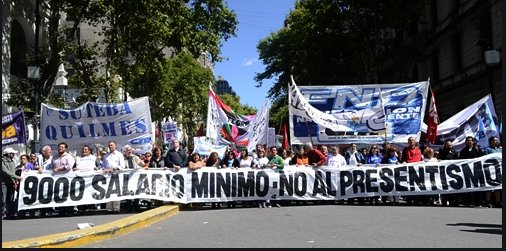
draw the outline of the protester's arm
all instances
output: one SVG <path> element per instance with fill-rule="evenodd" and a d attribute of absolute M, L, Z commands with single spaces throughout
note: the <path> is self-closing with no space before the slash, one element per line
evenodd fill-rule
<path fill-rule="evenodd" d="M 2 165 L 2 166 L 1 170 L 3 174 L 8 176 L 13 179 L 16 179 L 21 180 L 21 177 L 17 175 L 9 169 L 7 168 L 7 164 L 3 162 Z"/>

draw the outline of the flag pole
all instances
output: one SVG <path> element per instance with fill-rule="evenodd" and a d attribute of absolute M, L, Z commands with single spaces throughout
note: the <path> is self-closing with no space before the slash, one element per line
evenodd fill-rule
<path fill-rule="evenodd" d="M 385 129 L 384 134 L 384 145 L 386 146 L 388 142 L 388 128 L 386 118 L 385 110 L 383 101 L 383 97 L 381 87 L 379 87 L 380 104 L 382 111 L 384 115 L 384 125 Z"/>

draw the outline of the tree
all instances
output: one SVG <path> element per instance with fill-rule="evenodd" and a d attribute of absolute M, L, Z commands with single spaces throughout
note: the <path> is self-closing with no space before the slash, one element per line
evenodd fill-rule
<path fill-rule="evenodd" d="M 40 63 L 42 67 L 42 76 L 39 82 L 42 95 L 41 101 L 46 100 L 51 91 L 59 64 L 65 60 L 75 71 L 75 75 L 69 78 L 69 84 L 83 90 L 79 102 L 94 101 L 98 95 L 97 90 L 103 90 L 106 98 L 106 102 L 117 102 L 114 94 L 121 86 L 135 97 L 149 95 L 159 81 L 166 78 L 167 73 L 162 72 L 172 64 L 166 59 L 186 52 L 195 60 L 202 57 L 202 53 L 206 54 L 211 62 L 221 61 L 220 48 L 223 42 L 235 34 L 237 22 L 235 14 L 227 8 L 224 1 L 208 0 L 175 1 L 155 0 L 138 1 L 118 0 L 110 1 L 68 0 L 48 0 L 45 5 L 49 12 L 48 39 L 47 44 L 51 50 L 41 58 L 48 59 L 46 63 Z M 93 43 L 79 40 L 79 29 L 87 25 L 99 28 L 96 34 L 99 39 Z M 73 25 L 68 28 L 66 23 L 59 27 L 60 13 L 65 13 Z M 20 88 L 21 96 L 33 97 L 33 93 Z M 151 99 L 152 103 L 162 104 L 166 97 L 156 96 L 163 99 Z M 203 86 L 207 87 L 209 82 L 202 82 Z M 140 82 L 143 88 L 136 87 Z"/>
<path fill-rule="evenodd" d="M 198 126 L 201 122 L 206 120 L 207 114 L 207 106 L 208 84 L 215 79 L 211 71 L 201 65 L 188 53 L 182 53 L 172 58 L 166 59 L 161 64 L 161 68 L 147 80 L 142 77 L 145 74 L 135 74 L 130 81 L 133 98 L 134 97 L 148 96 L 150 101 L 151 113 L 153 121 L 159 121 L 169 116 L 173 118 L 184 125 L 191 139 L 196 131 Z"/>
<path fill-rule="evenodd" d="M 317 0 L 298 0 L 285 21 L 285 26 L 278 31 L 270 34 L 267 38 L 260 40 L 257 46 L 261 59 L 266 66 L 265 71 L 256 74 L 257 86 L 261 86 L 264 79 L 276 79 L 268 94 L 272 101 L 271 120 L 275 125 L 288 118 L 287 105 L 287 87 L 292 74 L 298 84 L 307 85 L 326 85 L 393 82 L 406 81 L 406 75 L 402 75 L 412 65 L 413 59 L 420 56 L 416 49 L 406 45 L 404 39 L 407 33 L 416 23 L 422 1 L 409 1 L 381 0 L 377 1 L 355 0 L 347 0 L 329 1 L 324 4 Z M 387 32 L 395 33 L 396 37 L 387 37 L 383 35 Z"/>

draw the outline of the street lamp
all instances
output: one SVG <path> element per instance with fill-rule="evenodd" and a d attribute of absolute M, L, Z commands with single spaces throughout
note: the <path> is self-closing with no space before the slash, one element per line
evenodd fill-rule
<path fill-rule="evenodd" d="M 64 106 L 65 108 L 67 107 L 66 103 L 67 98 L 66 97 L 66 90 L 68 83 L 68 81 L 66 77 L 67 73 L 64 68 L 64 64 L 60 64 L 58 69 L 57 76 L 57 77 L 54 84 L 54 88 L 58 89 L 62 89 L 63 87 Z"/>

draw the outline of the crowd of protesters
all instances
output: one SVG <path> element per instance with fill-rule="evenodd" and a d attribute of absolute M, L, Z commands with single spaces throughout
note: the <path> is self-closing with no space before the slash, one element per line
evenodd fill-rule
<path fill-rule="evenodd" d="M 171 147 L 165 150 L 157 145 L 150 151 L 143 154 L 136 154 L 131 146 L 126 145 L 119 149 L 115 141 L 108 142 L 107 148 L 98 148 L 94 154 L 92 148 L 86 145 L 82 146 L 80 155 L 74 156 L 68 152 L 68 146 L 64 141 L 58 144 L 57 153 L 53 155 L 51 146 L 42 146 L 40 154 L 22 154 L 17 162 L 14 157 L 18 152 L 8 146 L 4 151 L 2 161 L 2 219 L 12 219 L 28 217 L 67 216 L 88 214 L 101 211 L 110 213 L 131 212 L 139 212 L 143 203 L 147 208 L 162 205 L 164 201 L 150 200 L 142 201 L 138 199 L 107 202 L 99 205 L 86 205 L 24 210 L 17 210 L 17 193 L 23 171 L 36 170 L 40 173 L 45 170 L 57 173 L 76 171 L 87 173 L 100 171 L 111 173 L 125 169 L 171 168 L 176 171 L 184 167 L 195 170 L 207 167 L 236 169 L 246 167 L 257 169 L 268 168 L 281 171 L 286 165 L 318 167 L 325 166 L 337 167 L 348 166 L 394 164 L 438 161 L 442 160 L 475 158 L 488 154 L 502 151 L 498 137 L 490 137 L 488 147 L 481 147 L 473 137 L 466 137 L 465 146 L 459 153 L 453 149 L 452 140 L 446 140 L 442 148 L 437 150 L 417 143 L 414 137 L 409 137 L 406 147 L 399 149 L 387 143 L 382 144 L 380 149 L 375 143 L 360 148 L 354 143 L 345 146 L 329 145 L 314 146 L 310 143 L 288 149 L 272 147 L 258 144 L 252 153 L 243 148 L 238 152 L 229 147 L 222 159 L 216 151 L 207 156 L 200 156 L 197 152 L 192 153 L 177 140 L 172 141 Z M 392 196 L 380 196 L 360 198 L 352 198 L 346 200 L 346 204 L 354 204 L 356 199 L 358 204 L 384 204 L 399 205 L 402 198 L 408 205 L 475 206 L 502 207 L 502 190 L 436 195 Z M 288 205 L 292 201 L 260 200 L 255 202 L 241 201 L 243 207 L 267 208 Z M 229 207 L 237 207 L 237 200 L 225 203 Z M 191 203 L 194 208 L 202 208 L 206 203 Z M 221 207 L 222 203 L 211 203 L 212 208 Z M 332 201 L 316 201 L 312 203 L 335 203 Z M 345 201 L 337 201 L 339 205 Z"/>

